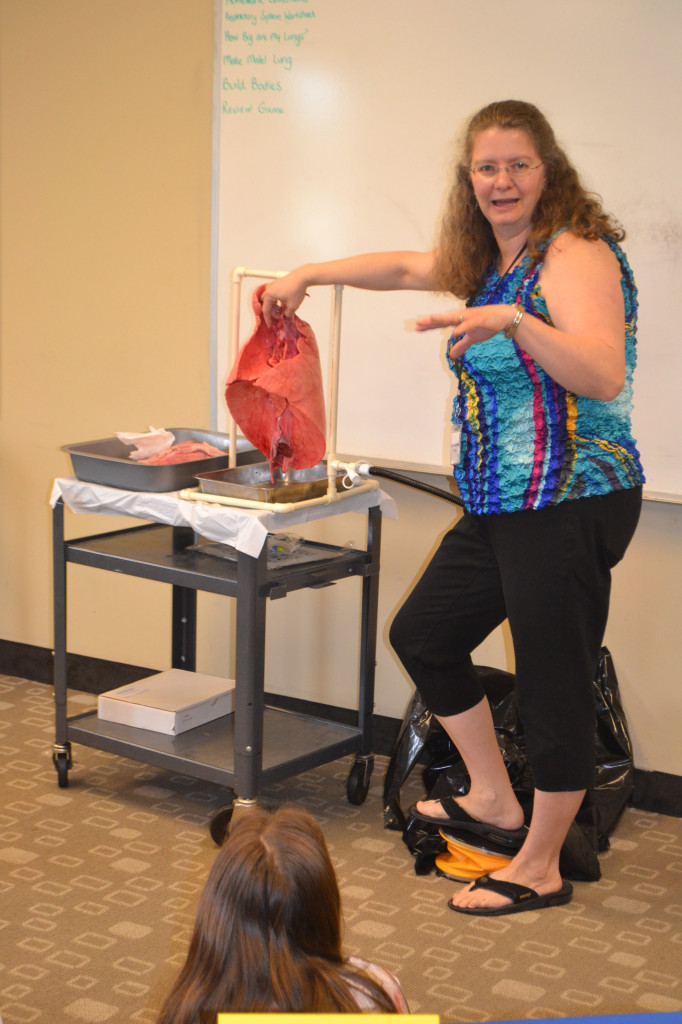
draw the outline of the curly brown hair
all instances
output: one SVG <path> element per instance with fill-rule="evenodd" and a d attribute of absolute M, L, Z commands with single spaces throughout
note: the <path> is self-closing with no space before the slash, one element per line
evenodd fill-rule
<path fill-rule="evenodd" d="M 525 101 L 507 100 L 492 103 L 478 111 L 469 121 L 441 226 L 434 271 L 437 288 L 461 298 L 469 298 L 476 293 L 498 250 L 491 226 L 479 209 L 471 181 L 470 166 L 474 140 L 480 132 L 490 128 L 521 129 L 529 135 L 544 166 L 546 185 L 535 208 L 528 243 L 528 252 L 533 259 L 541 254 L 538 246 L 564 227 L 583 238 L 593 240 L 605 236 L 620 242 L 626 234 L 618 222 L 603 211 L 601 197 L 584 189 L 577 172 L 556 140 L 552 127 L 538 108 Z"/>

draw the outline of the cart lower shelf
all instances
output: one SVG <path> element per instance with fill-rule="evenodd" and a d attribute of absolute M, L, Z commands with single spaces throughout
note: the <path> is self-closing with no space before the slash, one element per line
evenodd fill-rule
<path fill-rule="evenodd" d="M 115 723 L 98 718 L 96 711 L 68 719 L 68 740 L 213 783 L 230 786 L 234 781 L 234 713 L 175 736 Z M 361 749 L 362 731 L 357 728 L 266 706 L 263 718 L 263 744 L 261 780 L 274 782 L 319 766 Z"/>

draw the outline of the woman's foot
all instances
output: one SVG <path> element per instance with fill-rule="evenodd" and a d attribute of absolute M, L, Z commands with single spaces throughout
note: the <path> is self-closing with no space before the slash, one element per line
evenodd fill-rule
<path fill-rule="evenodd" d="M 493 825 L 505 830 L 515 830 L 524 825 L 524 812 L 511 790 L 509 795 L 501 798 L 496 796 L 487 798 L 470 793 L 456 798 L 457 804 L 473 818 L 486 824 Z M 451 821 L 440 800 L 425 800 L 416 802 L 416 810 L 420 813 L 432 818 L 442 819 L 444 825 Z"/>
<path fill-rule="evenodd" d="M 542 874 L 523 864 L 518 856 L 503 868 L 490 873 L 490 879 L 514 883 L 531 889 L 539 896 L 561 892 L 563 881 L 557 869 L 553 868 Z M 474 882 L 453 894 L 451 902 L 454 907 L 497 909 L 512 904 L 512 899 L 486 888 L 474 888 Z"/>

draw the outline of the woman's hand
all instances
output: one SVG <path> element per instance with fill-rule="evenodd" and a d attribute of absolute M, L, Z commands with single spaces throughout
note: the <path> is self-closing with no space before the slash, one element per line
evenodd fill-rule
<path fill-rule="evenodd" d="M 620 267 L 614 254 L 604 240 L 588 241 L 565 230 L 550 245 L 539 276 L 540 290 L 545 299 L 552 325 L 528 313 L 521 318 L 513 340 L 560 385 L 575 394 L 600 401 L 612 401 L 621 391 L 625 381 L 625 319 Z M 457 340 L 450 348 L 450 358 L 459 359 L 470 346 L 486 339 L 510 326 L 514 317 L 514 306 L 491 305 L 478 307 L 466 307 L 449 313 L 422 318 L 416 324 L 418 331 L 441 326 L 453 326 Z"/>
<path fill-rule="evenodd" d="M 281 316 L 293 317 L 306 296 L 308 283 L 302 272 L 304 268 L 298 268 L 285 276 L 274 280 L 267 284 L 261 296 L 263 317 L 268 327 Z"/>
<path fill-rule="evenodd" d="M 415 325 L 418 332 L 441 328 L 453 327 L 457 340 L 449 351 L 451 358 L 458 359 L 474 344 L 486 341 L 495 334 L 505 330 L 513 321 L 517 309 L 513 306 L 502 304 L 476 307 L 464 307 L 451 311 L 434 314 L 418 318 Z"/>

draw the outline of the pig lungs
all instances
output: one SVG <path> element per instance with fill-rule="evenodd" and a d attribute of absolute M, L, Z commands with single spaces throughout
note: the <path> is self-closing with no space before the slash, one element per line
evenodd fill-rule
<path fill-rule="evenodd" d="M 256 319 L 255 331 L 241 349 L 227 380 L 225 398 L 231 414 L 245 436 L 270 461 L 271 471 L 277 466 L 283 471 L 314 466 L 324 457 L 326 445 L 324 396 L 318 347 L 311 327 L 296 316 L 289 318 L 281 317 L 269 328 L 262 317 L 261 295 L 266 285 L 262 285 L 253 293 L 252 304 Z"/>

